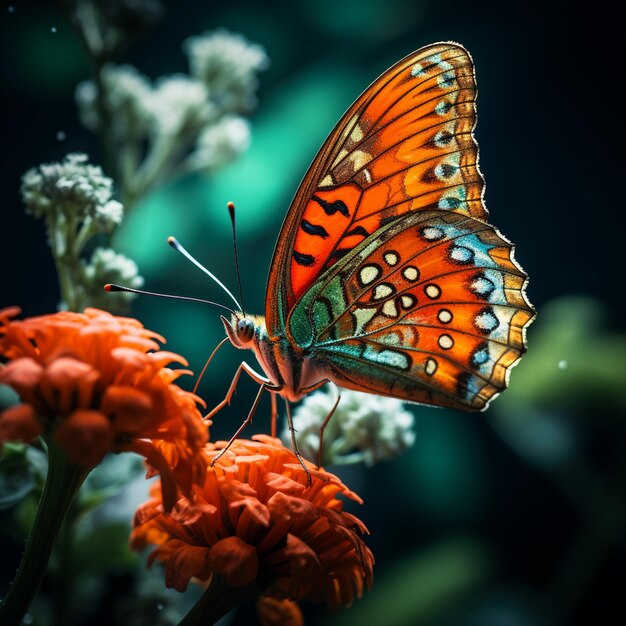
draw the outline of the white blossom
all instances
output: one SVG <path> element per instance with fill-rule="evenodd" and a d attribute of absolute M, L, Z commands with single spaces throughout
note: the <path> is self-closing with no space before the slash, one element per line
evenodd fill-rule
<path fill-rule="evenodd" d="M 87 219 L 96 219 L 104 230 L 108 230 L 121 220 L 123 209 L 119 203 L 112 204 L 113 181 L 105 175 L 100 167 L 89 164 L 87 155 L 80 153 L 67 154 L 62 162 L 43 164 L 28 170 L 22 177 L 21 193 L 26 206 L 26 211 L 36 217 L 54 216 L 68 222 L 81 222 Z"/>
<path fill-rule="evenodd" d="M 400 400 L 372 395 L 349 390 L 341 389 L 341 400 L 324 432 L 322 458 L 322 465 L 343 464 L 363 462 L 369 466 L 377 462 L 395 457 L 413 444 L 415 437 L 413 427 L 414 419 L 412 413 L 406 410 Z M 318 391 L 307 396 L 294 413 L 293 419 L 298 445 L 305 457 L 317 462 L 320 427 L 334 406 L 336 399 L 336 392 Z M 286 428 L 281 437 L 285 442 L 289 441 L 290 436 Z"/>
<path fill-rule="evenodd" d="M 241 35 L 231 33 L 223 28 L 215 31 L 208 31 L 201 35 L 188 38 L 183 44 L 183 48 L 189 58 L 190 74 L 203 82 L 208 88 L 212 97 L 223 111 L 235 111 L 251 109 L 255 102 L 254 93 L 258 85 L 257 73 L 268 66 L 268 58 L 263 47 L 251 43 Z"/>
<path fill-rule="evenodd" d="M 214 108 L 209 100 L 208 90 L 204 84 L 197 80 L 184 75 L 179 74 L 174 76 L 164 77 L 159 80 L 148 102 L 151 118 L 155 129 L 158 133 L 171 134 L 182 132 L 197 132 L 215 116 Z"/>
<path fill-rule="evenodd" d="M 250 124 L 246 119 L 236 115 L 227 115 L 215 124 L 205 127 L 198 139 L 195 151 L 188 157 L 188 164 L 191 169 L 206 170 L 210 171 L 233 160 L 248 149 L 251 137 Z"/>
<path fill-rule="evenodd" d="M 115 65 L 109 64 L 103 70 L 103 83 L 105 94 L 105 103 L 110 118 L 112 134 L 118 139 L 141 136 L 150 128 L 151 119 L 149 105 L 153 93 L 153 89 L 148 78 L 141 74 L 137 69 L 130 65 Z M 91 81 L 84 81 L 78 85 L 75 94 L 81 120 L 86 127 L 92 130 L 98 130 L 101 124 L 97 101 L 97 86 Z"/>
<path fill-rule="evenodd" d="M 135 288 L 141 288 L 144 283 L 143 277 L 139 275 L 136 263 L 131 259 L 122 254 L 117 253 L 111 248 L 98 247 L 93 252 L 88 262 L 81 260 L 80 279 L 81 297 L 85 306 L 93 306 L 117 313 L 123 313 L 128 311 L 130 302 L 135 298 L 135 294 L 124 292 L 106 292 L 103 288 L 106 283 L 116 283 Z"/>

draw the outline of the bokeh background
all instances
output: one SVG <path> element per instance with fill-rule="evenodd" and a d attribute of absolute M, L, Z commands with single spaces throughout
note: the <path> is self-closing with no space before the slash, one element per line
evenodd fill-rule
<path fill-rule="evenodd" d="M 276 236 L 291 198 L 312 157 L 345 109 L 375 77 L 408 52 L 437 40 L 457 40 L 473 53 L 479 87 L 477 136 L 492 222 L 517 245 L 517 258 L 531 277 L 528 293 L 539 314 L 529 333 L 529 353 L 512 375 L 510 388 L 485 414 L 473 415 L 424 407 L 414 408 L 417 443 L 399 459 L 367 468 L 357 466 L 337 472 L 366 502 L 356 511 L 372 532 L 368 542 L 377 559 L 374 589 L 352 608 L 329 615 L 323 607 L 305 607 L 308 625 L 548 626 L 622 623 L 626 554 L 626 344 L 621 187 L 623 183 L 623 35 L 616 16 L 602 1 L 577 9 L 572 3 L 433 0 L 338 0 L 205 3 L 180 0 L 164 2 L 165 15 L 150 33 L 127 49 L 121 58 L 152 78 L 187 70 L 181 41 L 206 30 L 224 27 L 264 46 L 272 65 L 261 75 L 250 150 L 213 176 L 194 175 L 175 180 L 151 192 L 122 227 L 117 247 L 136 260 L 149 289 L 226 301 L 216 287 L 164 243 L 172 233 L 234 290 L 236 282 L 226 201 L 237 202 L 242 281 L 247 309 L 263 313 L 266 276 Z M 99 141 L 78 122 L 73 89 L 90 74 L 89 62 L 73 29 L 53 2 L 0 2 L 0 79 L 2 86 L 2 265 L 5 269 L 0 305 L 19 304 L 27 316 L 55 311 L 60 296 L 43 226 L 24 212 L 19 193 L 20 176 L 29 168 L 79 150 L 101 163 Z M 179 600 L 162 594 L 159 571 L 141 582 L 142 560 L 126 553 L 125 538 L 132 509 L 146 494 L 142 481 L 115 496 L 117 516 L 96 509 L 83 524 L 74 564 L 81 592 L 72 601 L 73 624 L 168 624 L 167 608 Z M 146 326 L 167 336 L 169 349 L 185 355 L 196 373 L 224 333 L 216 309 L 195 304 L 143 298 L 133 303 L 133 312 Z M 210 406 L 220 400 L 243 354 L 229 348 L 222 350 L 199 390 Z M 13 510 L 1 511 L 2 586 L 9 581 L 20 554 L 22 536 Z M 214 436 L 227 436 L 238 425 L 251 403 L 254 384 L 243 380 L 232 406 L 218 416 Z M 255 623 L 254 609 L 246 606 L 227 620 L 233 626 Z M 262 405 L 253 429 L 267 431 L 268 405 Z M 45 599 L 54 586 L 46 582 L 36 623 L 46 623 Z"/>

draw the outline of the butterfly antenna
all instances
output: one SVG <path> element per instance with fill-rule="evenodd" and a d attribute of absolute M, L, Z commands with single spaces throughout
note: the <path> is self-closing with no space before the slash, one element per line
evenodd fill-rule
<path fill-rule="evenodd" d="M 229 339 L 228 337 L 225 337 L 214 349 L 208 358 L 204 365 L 202 370 L 199 375 L 194 386 L 192 393 L 196 393 L 202 379 L 210 363 L 214 356 L 218 351 Z"/>
<path fill-rule="evenodd" d="M 104 290 L 108 292 L 128 292 L 143 295 L 154 296 L 173 299 L 197 302 L 208 304 L 222 308 L 228 311 L 234 315 L 234 311 L 228 307 L 219 303 L 203 299 L 191 297 L 168 294 L 159 293 L 146 291 L 123 286 L 115 284 L 104 284 Z"/>
<path fill-rule="evenodd" d="M 228 202 L 227 205 L 231 221 L 233 236 L 233 243 L 235 262 L 237 279 L 238 283 L 239 293 L 242 305 L 241 311 L 245 317 L 245 309 L 243 306 L 244 302 L 242 286 L 239 265 L 237 246 L 236 230 L 235 219 L 235 206 L 233 202 Z"/>
<path fill-rule="evenodd" d="M 224 290 L 237 306 L 239 311 L 243 311 L 243 307 L 239 303 L 230 291 L 219 279 L 200 263 L 181 245 L 175 237 L 170 236 L 167 240 L 168 244 L 177 251 L 179 252 L 206 274 L 213 280 Z"/>

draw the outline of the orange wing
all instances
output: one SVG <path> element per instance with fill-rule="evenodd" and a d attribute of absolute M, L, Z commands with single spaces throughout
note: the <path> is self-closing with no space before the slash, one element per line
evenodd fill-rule
<path fill-rule="evenodd" d="M 472 60 L 467 50 L 455 43 L 439 43 L 420 49 L 391 67 L 365 91 L 345 114 L 323 145 L 304 178 L 289 209 L 278 239 L 271 266 L 266 298 L 266 323 L 270 335 L 283 335 L 288 314 L 300 297 L 321 273 L 386 223 L 410 211 L 429 209 L 444 209 L 485 220 L 488 214 L 482 201 L 484 182 L 477 166 L 478 148 L 472 134 L 476 119 L 476 87 Z"/>

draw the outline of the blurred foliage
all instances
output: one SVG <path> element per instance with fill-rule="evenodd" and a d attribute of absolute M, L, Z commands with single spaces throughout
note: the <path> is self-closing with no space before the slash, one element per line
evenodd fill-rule
<path fill-rule="evenodd" d="M 626 411 L 626 333 L 612 332 L 607 328 L 608 313 L 602 303 L 585 296 L 574 296 L 551 301 L 541 308 L 536 323 L 531 327 L 529 352 L 512 372 L 514 383 L 511 388 L 497 403 L 498 411 L 505 414 L 511 410 L 531 409 L 584 411 L 591 408 L 612 410 L 622 412 Z"/>

